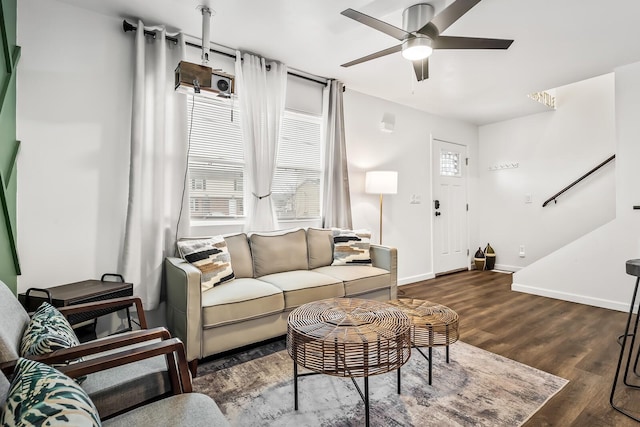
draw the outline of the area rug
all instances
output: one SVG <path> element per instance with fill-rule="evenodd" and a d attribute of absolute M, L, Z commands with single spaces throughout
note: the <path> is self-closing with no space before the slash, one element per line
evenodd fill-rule
<path fill-rule="evenodd" d="M 397 372 L 369 377 L 371 426 L 519 426 L 529 419 L 534 413 L 567 384 L 567 380 L 459 341 L 450 347 L 450 363 L 446 364 L 443 348 L 433 349 L 433 386 L 428 386 L 428 362 L 414 349 L 411 358 L 402 368 L 402 395 L 397 394 Z M 284 342 L 280 340 L 265 347 L 202 365 L 194 382 L 194 390 L 211 396 L 233 426 L 364 426 L 364 403 L 350 379 L 316 375 L 299 378 L 299 411 L 294 411 L 293 388 L 293 364 L 284 347 Z M 358 379 L 362 389 L 364 380 Z"/>

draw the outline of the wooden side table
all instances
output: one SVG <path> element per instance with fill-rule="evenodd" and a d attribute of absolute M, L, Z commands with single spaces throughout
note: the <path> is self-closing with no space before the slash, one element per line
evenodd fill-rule
<path fill-rule="evenodd" d="M 416 299 L 404 299 L 389 300 L 389 304 L 401 309 L 409 318 L 412 324 L 411 329 L 411 343 L 429 363 L 429 371 L 428 384 L 432 385 L 432 348 L 436 346 L 446 346 L 446 362 L 449 363 L 449 345 L 457 341 L 459 337 L 458 324 L 459 326 L 459 318 L 457 313 L 453 310 L 446 306 L 428 301 Z M 420 347 L 428 347 L 428 356 L 423 353 Z"/>
<path fill-rule="evenodd" d="M 133 296 L 133 283 L 126 283 L 120 274 L 104 274 L 100 280 L 88 280 L 46 288 L 30 288 L 24 293 L 17 295 L 20 301 L 28 312 L 34 311 L 45 301 L 56 307 L 61 307 L 122 297 Z M 68 318 L 69 323 L 73 326 L 90 320 L 94 320 L 94 330 L 98 317 L 127 308 L 128 329 L 130 330 L 132 326 L 128 305 L 125 307 L 118 307 L 95 310 L 89 312 L 70 314 Z M 115 277 L 120 281 L 105 281 L 107 277 Z"/>
<path fill-rule="evenodd" d="M 298 377 L 317 374 L 324 374 L 341 377 L 349 377 L 363 399 L 365 406 L 365 425 L 369 427 L 369 404 L 368 377 L 398 369 L 398 393 L 400 393 L 400 367 L 410 358 L 410 321 L 402 311 L 388 304 L 364 299 L 332 298 L 304 304 L 291 312 L 288 318 L 287 349 L 294 363 L 294 409 L 298 410 Z M 355 380 L 356 377 L 364 377 L 364 393 Z M 298 364 L 314 372 L 298 374 Z"/>

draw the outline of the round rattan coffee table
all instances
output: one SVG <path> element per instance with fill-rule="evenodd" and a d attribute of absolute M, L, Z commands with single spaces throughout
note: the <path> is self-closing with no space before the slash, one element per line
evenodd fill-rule
<path fill-rule="evenodd" d="M 365 423 L 369 426 L 369 406 L 368 377 L 399 369 L 411 356 L 411 323 L 407 315 L 400 309 L 385 303 L 362 299 L 332 298 L 305 304 L 292 311 L 288 318 L 287 349 L 294 362 L 294 409 L 298 410 L 298 377 L 307 375 L 320 374 L 351 378 L 363 399 L 365 406 Z M 364 394 L 360 389 L 355 380 L 356 377 L 364 377 Z M 298 374 L 298 365 L 305 367 L 314 372 Z M 398 375 L 398 392 L 400 392 L 400 375 Z"/>
<path fill-rule="evenodd" d="M 459 337 L 458 324 L 459 326 L 459 318 L 457 313 L 453 310 L 446 306 L 428 301 L 416 299 L 397 299 L 388 302 L 389 304 L 399 308 L 410 318 L 412 324 L 411 331 L 411 339 L 412 345 L 429 361 L 429 385 L 432 385 L 432 348 L 438 346 L 446 346 L 446 362 L 449 363 L 449 345 L 457 341 Z M 428 347 L 428 356 L 423 353 L 420 347 Z"/>

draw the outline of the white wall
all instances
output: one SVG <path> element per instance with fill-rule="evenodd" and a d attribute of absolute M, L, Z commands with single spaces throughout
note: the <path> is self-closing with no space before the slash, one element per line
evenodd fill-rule
<path fill-rule="evenodd" d="M 367 228 L 373 231 L 373 242 L 378 242 L 379 214 L 379 195 L 364 194 L 364 177 L 367 170 L 398 170 L 398 194 L 385 196 L 383 207 L 383 244 L 398 247 L 398 280 L 402 284 L 433 277 L 433 269 L 431 247 L 431 221 L 433 213 L 431 181 L 431 137 L 467 145 L 472 165 L 477 157 L 477 126 L 442 118 L 354 91 L 347 88 L 344 97 L 345 127 L 353 219 L 353 228 Z M 393 133 L 382 132 L 379 125 L 385 113 L 395 116 L 395 128 Z M 475 185 L 475 166 L 470 166 L 469 171 L 469 182 L 471 186 Z M 421 195 L 422 204 L 409 204 L 411 194 Z M 470 230 L 476 229 L 472 218 Z"/>
<path fill-rule="evenodd" d="M 617 137 L 616 154 L 616 219 L 514 274 L 513 289 L 526 292 L 625 311 L 629 308 L 635 277 L 625 274 L 625 261 L 640 258 L 640 212 L 632 210 L 632 206 L 640 204 L 640 169 L 637 164 L 640 157 L 640 120 L 640 106 L 637 101 L 640 97 L 640 62 L 615 69 L 615 104 Z"/>
<path fill-rule="evenodd" d="M 609 164 L 558 198 L 556 203 L 542 207 L 543 202 L 615 152 L 615 136 L 614 77 L 613 73 L 562 87 L 556 90 L 557 110 L 483 126 L 479 130 L 479 212 L 478 231 L 480 239 L 475 246 L 485 246 L 489 241 L 497 254 L 496 261 L 499 268 L 517 270 L 543 257 L 611 220 L 615 217 L 615 162 Z M 492 165 L 519 163 L 519 168 L 490 171 Z M 525 246 L 525 258 L 519 256 L 519 245 Z M 525 194 L 531 194 L 533 203 L 525 203 Z"/>
<path fill-rule="evenodd" d="M 46 287 L 89 278 L 98 278 L 103 273 L 116 271 L 125 219 L 128 175 L 131 92 L 131 70 L 127 64 L 131 63 L 133 43 L 130 34 L 122 33 L 120 20 L 88 12 L 57 1 L 31 0 L 18 2 L 18 43 L 23 48 L 17 76 L 17 134 L 22 143 L 18 159 L 18 247 L 22 272 L 18 279 L 18 290 L 22 292 L 31 286 Z"/>
<path fill-rule="evenodd" d="M 18 239 L 22 274 L 17 281 L 21 292 L 32 286 L 45 287 L 97 277 L 106 272 L 116 272 L 124 231 L 127 197 L 133 57 L 133 38 L 121 30 L 121 20 L 98 14 L 54 0 L 31 0 L 18 2 L 18 42 L 23 48 L 18 73 L 18 137 L 22 142 L 18 180 Z M 399 171 L 399 194 L 385 197 L 385 243 L 399 248 L 399 280 L 404 283 L 432 276 L 431 247 L 431 217 L 430 136 L 468 145 L 471 159 L 477 158 L 477 126 L 445 119 L 348 90 L 345 94 L 345 115 L 354 219 L 354 226 L 372 229 L 377 240 L 378 218 L 378 197 L 364 193 L 364 171 L 389 167 Z M 205 235 L 241 230 L 237 223 L 217 227 L 192 227 L 191 235 Z M 384 113 L 396 115 L 395 133 L 381 133 L 379 125 Z M 228 60 L 214 58 L 214 64 L 233 74 Z M 409 205 L 410 194 L 420 194 L 422 204 Z M 293 96 L 293 109 L 305 108 L 305 103 Z M 302 82 L 291 81 L 297 91 L 304 91 Z M 475 173 L 472 167 L 470 185 L 474 185 Z"/>
<path fill-rule="evenodd" d="M 118 261 L 124 230 L 128 189 L 128 175 L 133 62 L 133 35 L 122 31 L 120 19 L 108 17 L 58 1 L 31 0 L 18 3 L 18 42 L 22 47 L 22 56 L 18 69 L 17 134 L 22 143 L 18 161 L 18 242 L 22 273 L 18 278 L 19 293 L 32 286 L 47 287 L 101 276 L 104 272 L 117 272 Z M 295 96 L 288 97 L 287 104 L 289 108 L 317 113 L 321 112 L 322 86 L 291 76 L 289 84 Z M 190 235 L 209 235 L 243 230 L 241 224 L 227 224 L 219 227 L 193 226 Z M 214 54 L 211 65 L 234 75 L 233 59 Z M 199 63 L 200 50 L 187 48 L 188 58 Z M 302 223 L 294 225 L 318 225 Z"/>

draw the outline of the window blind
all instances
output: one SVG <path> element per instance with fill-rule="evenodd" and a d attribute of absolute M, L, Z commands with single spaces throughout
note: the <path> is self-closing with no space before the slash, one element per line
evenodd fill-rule
<path fill-rule="evenodd" d="M 237 103 L 190 96 L 188 102 L 190 145 L 188 165 L 189 170 L 190 214 L 192 219 L 240 217 L 244 215 L 244 159 L 240 115 Z"/>
<path fill-rule="evenodd" d="M 240 114 L 238 103 L 189 97 L 188 102 L 190 142 L 189 167 L 190 213 L 192 220 L 241 217 L 245 215 L 245 199 L 248 191 L 245 184 L 243 145 Z M 321 138 L 322 118 L 318 116 L 285 110 L 282 122 L 274 179 L 272 187 L 272 201 L 279 220 L 311 219 L 320 217 L 321 184 Z"/>

